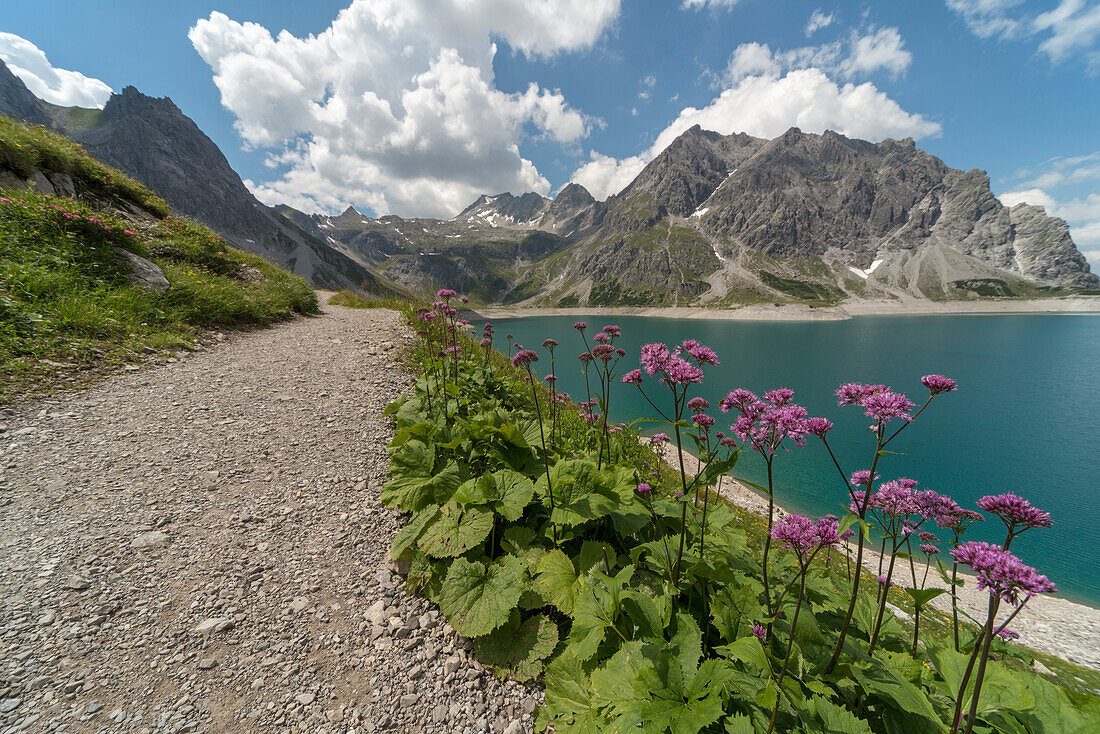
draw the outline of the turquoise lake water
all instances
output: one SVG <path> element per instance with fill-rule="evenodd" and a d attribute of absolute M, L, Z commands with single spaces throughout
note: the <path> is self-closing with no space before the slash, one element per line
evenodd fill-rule
<path fill-rule="evenodd" d="M 585 350 L 578 334 L 571 327 L 574 320 L 587 320 L 589 337 L 606 323 L 619 324 L 624 334 L 617 344 L 629 352 L 620 364 L 619 375 L 637 366 L 641 344 L 657 341 L 673 344 L 692 337 L 714 348 L 723 364 L 708 369 L 704 381 L 693 393 L 709 399 L 718 428 L 725 428 L 735 415 L 718 413 L 716 402 L 732 388 L 742 386 L 759 393 L 781 385 L 795 390 L 795 401 L 835 422 L 829 439 L 846 472 L 869 467 L 874 446 L 866 429 L 868 421 L 857 407 L 838 408 L 833 392 L 843 382 L 886 383 L 921 404 L 928 393 L 918 381 L 923 374 L 940 373 L 957 379 L 960 391 L 941 395 L 890 447 L 904 454 L 884 456 L 877 469 L 883 480 L 909 476 L 969 507 L 982 495 L 1012 491 L 1052 514 L 1054 528 L 1030 530 L 1013 542 L 1013 551 L 1058 584 L 1062 596 L 1100 606 L 1100 332 L 1100 315 L 951 316 L 862 317 L 838 322 L 784 322 L 693 320 L 635 317 L 534 317 L 494 320 L 498 349 L 505 350 L 505 334 L 540 353 L 537 375 L 549 373 L 550 363 L 540 345 L 547 336 L 557 339 L 558 388 L 583 400 L 584 382 L 576 356 Z M 811 515 L 840 514 L 846 491 L 820 442 L 812 436 L 806 447 L 777 458 L 776 499 L 783 505 Z M 651 416 L 653 412 L 633 387 L 619 383 L 612 393 L 611 414 L 616 422 Z M 966 538 L 1003 543 L 1003 526 L 995 517 L 973 527 Z M 764 483 L 763 461 L 746 451 L 733 475 Z M 645 386 L 652 397 L 665 390 L 650 378 Z M 642 432 L 662 431 L 652 424 Z"/>

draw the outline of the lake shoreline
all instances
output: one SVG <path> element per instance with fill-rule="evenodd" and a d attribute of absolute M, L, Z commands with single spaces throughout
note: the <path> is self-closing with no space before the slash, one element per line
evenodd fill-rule
<path fill-rule="evenodd" d="M 1100 671 L 1100 608 L 1050 595 L 1040 595 L 1033 598 L 1012 623 L 1011 628 L 1019 634 L 1018 644 L 1048 654 Z M 768 510 L 768 496 L 731 476 L 725 476 L 719 480 L 718 493 L 736 506 L 766 517 Z M 965 584 L 958 592 L 958 608 L 978 619 L 985 619 L 989 594 L 978 589 L 975 577 L 959 572 Z M 870 572 L 878 574 L 879 553 L 865 545 L 863 564 Z M 658 447 L 662 461 L 677 470 L 676 449 L 672 444 Z M 699 459 L 685 448 L 685 473 L 693 475 L 699 471 Z M 941 611 L 950 612 L 950 596 L 944 594 L 931 603 Z M 776 520 L 793 513 L 776 502 L 775 509 Z M 857 545 L 848 542 L 844 550 L 854 560 Z M 895 584 L 906 585 L 902 575 L 895 569 Z M 944 558 L 950 559 L 944 543 Z M 903 610 L 895 610 L 903 615 L 908 616 Z M 929 579 L 931 587 L 934 574 Z"/>
<path fill-rule="evenodd" d="M 810 322 L 841 321 L 863 316 L 939 315 L 1022 315 L 1033 314 L 1100 315 L 1100 296 L 1074 296 L 1072 297 L 1029 300 L 933 301 L 910 299 L 893 301 L 865 300 L 848 301 L 839 306 L 813 307 L 803 304 L 752 304 L 729 309 L 712 309 L 696 307 L 543 307 L 486 307 L 468 309 L 472 314 L 481 319 L 547 316 L 639 316 L 659 318 L 767 321 L 801 321 Z"/>

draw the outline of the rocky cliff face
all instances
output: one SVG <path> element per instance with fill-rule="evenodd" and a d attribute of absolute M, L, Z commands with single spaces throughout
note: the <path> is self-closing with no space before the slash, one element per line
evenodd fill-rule
<path fill-rule="evenodd" d="M 43 124 L 82 143 L 91 155 L 129 174 L 162 196 L 175 210 L 209 226 L 240 249 L 259 254 L 303 277 L 318 287 L 347 288 L 382 295 L 397 292 L 393 285 L 373 272 L 368 265 L 316 239 L 255 199 L 216 145 L 171 100 L 148 97 L 131 86 L 112 96 L 102 111 L 55 107 L 36 99 L 0 61 L 0 112 L 16 119 Z"/>
<path fill-rule="evenodd" d="M 40 102 L 0 63 L 0 112 L 54 127 L 84 142 L 90 152 L 147 184 L 179 210 L 213 227 L 240 247 L 264 255 L 323 286 L 384 292 L 402 288 L 424 294 L 444 286 L 461 287 L 486 302 L 558 304 L 732 304 L 765 301 L 837 302 L 847 298 L 968 298 L 995 295 L 1036 296 L 1100 285 L 1070 237 L 1066 223 L 1028 205 L 1007 208 L 995 199 L 984 171 L 952 169 L 908 140 L 871 143 L 828 132 L 818 136 L 793 129 L 773 140 L 690 128 L 653 160 L 625 190 L 601 203 L 578 184 L 566 185 L 553 200 L 535 193 L 484 195 L 450 220 L 365 216 L 351 207 L 336 217 L 262 206 L 250 193 L 213 142 L 168 99 L 152 99 L 128 87 L 101 111 L 62 109 Z"/>
<path fill-rule="evenodd" d="M 1096 288 L 1100 282 L 1071 240 L 1065 221 L 1048 217 L 1039 207 L 1018 206 L 1010 210 L 995 199 L 984 171 L 952 169 L 908 140 L 871 143 L 828 132 L 818 136 L 793 129 L 771 141 L 743 135 L 723 136 L 695 127 L 682 134 L 619 194 L 609 199 L 601 226 L 569 250 L 544 301 L 603 302 L 609 291 L 626 300 L 663 296 L 665 303 L 779 300 L 839 301 L 848 296 L 962 298 L 986 295 L 1041 295 L 1057 288 Z"/>
<path fill-rule="evenodd" d="M 20 79 L 13 74 L 1 60 L 0 63 L 0 112 L 13 119 L 30 124 L 52 126 L 51 120 L 43 102 L 30 92 Z"/>

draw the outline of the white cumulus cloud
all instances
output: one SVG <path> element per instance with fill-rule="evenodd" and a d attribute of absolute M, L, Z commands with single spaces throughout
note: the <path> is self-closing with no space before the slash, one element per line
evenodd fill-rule
<path fill-rule="evenodd" d="M 88 77 L 76 71 L 61 69 L 52 66 L 44 52 L 31 42 L 15 34 L 0 32 L 0 57 L 14 75 L 21 79 L 28 89 L 40 99 L 61 106 L 76 106 L 88 108 L 102 108 L 113 92 L 110 86 L 98 79 Z"/>
<path fill-rule="evenodd" d="M 744 77 L 756 75 L 778 75 L 787 71 L 802 69 L 818 69 L 848 79 L 884 71 L 896 78 L 904 75 L 912 62 L 912 54 L 905 47 L 904 41 L 895 27 L 885 27 L 851 32 L 845 41 L 839 40 L 824 44 L 774 51 L 766 44 L 752 42 L 739 45 L 729 59 L 726 74 L 729 81 L 735 83 Z"/>
<path fill-rule="evenodd" d="M 300 39 L 285 30 L 276 35 L 257 23 L 236 21 L 217 11 L 197 22 L 188 34 L 193 46 L 213 71 L 223 105 L 236 116 L 236 127 L 248 147 L 269 150 L 268 162 L 276 173 L 271 181 L 247 182 L 260 199 L 268 203 L 282 202 L 311 211 L 335 211 L 353 202 L 381 213 L 450 217 L 481 192 L 549 192 L 550 184 L 521 153 L 518 145 L 531 134 L 574 148 L 595 122 L 570 106 L 560 92 L 531 84 L 522 92 L 506 93 L 495 87 L 493 67 L 497 38 L 534 60 L 591 47 L 618 16 L 620 0 L 567 0 L 555 4 L 517 0 L 484 0 L 474 12 L 467 0 L 354 0 L 323 32 Z"/>
<path fill-rule="evenodd" d="M 596 198 L 603 199 L 622 190 L 652 160 L 678 136 L 694 125 L 723 134 L 744 132 L 757 137 L 774 138 L 794 125 L 806 132 L 820 133 L 831 129 L 844 135 L 877 141 L 887 137 L 924 138 L 940 134 L 942 126 L 922 115 L 908 112 L 871 82 L 837 82 L 834 77 L 849 78 L 883 70 L 895 75 L 905 72 L 912 60 L 895 28 L 852 34 L 847 44 L 839 42 L 774 53 L 765 43 L 742 43 L 731 56 L 722 92 L 702 108 L 686 107 L 657 137 L 652 146 L 637 155 L 618 159 L 596 152 L 572 174 L 572 180 L 585 186 Z"/>

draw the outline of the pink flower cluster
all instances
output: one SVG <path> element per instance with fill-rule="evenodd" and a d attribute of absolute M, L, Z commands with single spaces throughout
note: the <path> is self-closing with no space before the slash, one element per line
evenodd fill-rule
<path fill-rule="evenodd" d="M 527 367 L 532 363 L 538 361 L 538 356 L 533 350 L 520 350 L 512 359 L 512 363 L 513 367 Z"/>
<path fill-rule="evenodd" d="M 1037 573 L 1035 569 L 1025 564 L 1014 555 L 1000 546 L 980 541 L 968 541 L 957 546 L 951 553 L 957 562 L 968 566 L 973 570 L 978 580 L 978 588 L 988 590 L 991 595 L 998 595 L 1005 601 L 1014 605 L 1019 603 L 1019 597 L 1022 593 L 1029 597 L 1036 594 L 1057 591 L 1056 586 L 1045 576 Z"/>
<path fill-rule="evenodd" d="M 805 446 L 805 436 L 810 432 L 808 422 L 814 420 L 812 425 L 819 426 L 818 420 L 808 419 L 806 409 L 791 402 L 794 392 L 788 388 L 777 388 L 766 393 L 761 401 L 755 394 L 741 387 L 732 391 L 720 401 L 720 409 L 725 412 L 735 409 L 742 414 L 730 428 L 744 441 L 749 442 L 754 450 L 770 456 L 775 454 L 785 439 L 791 439 L 797 447 Z"/>
<path fill-rule="evenodd" d="M 837 521 L 828 517 L 813 521 L 806 517 L 797 515 L 788 515 L 787 517 L 774 524 L 771 531 L 771 537 L 783 547 L 793 550 L 801 557 L 818 548 L 840 544 Z"/>
<path fill-rule="evenodd" d="M 855 405 L 863 408 L 866 416 L 872 418 L 879 427 L 892 419 L 901 418 L 907 422 L 912 420 L 910 412 L 916 405 L 904 395 L 894 391 L 885 385 L 875 384 L 846 383 L 836 390 L 839 406 Z"/>
<path fill-rule="evenodd" d="M 1026 529 L 1041 527 L 1051 527 L 1052 523 L 1049 513 L 1034 507 L 1026 500 L 1012 493 L 1006 493 L 998 495 L 990 495 L 980 498 L 977 503 L 983 510 L 999 516 L 1011 532 L 1021 532 Z"/>

